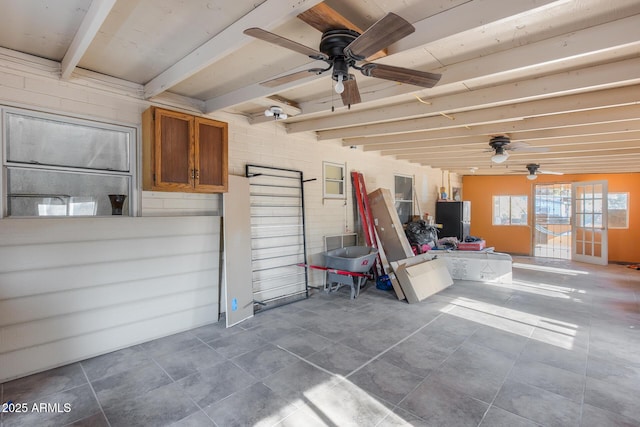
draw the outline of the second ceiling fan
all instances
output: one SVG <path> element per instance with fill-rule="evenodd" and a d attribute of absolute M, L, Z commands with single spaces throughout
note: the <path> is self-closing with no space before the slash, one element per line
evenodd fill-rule
<path fill-rule="evenodd" d="M 389 13 L 361 34 L 354 30 L 346 28 L 332 28 L 323 32 L 318 51 L 289 39 L 259 28 L 250 28 L 244 31 L 245 34 L 294 51 L 305 55 L 313 59 L 326 62 L 328 66 L 324 68 L 313 68 L 267 81 L 262 84 L 271 88 L 306 77 L 311 73 L 319 75 L 332 70 L 332 79 L 336 81 L 335 91 L 341 95 L 343 104 L 349 106 L 361 102 L 360 93 L 354 75 L 349 72 L 351 68 L 360 71 L 363 75 L 429 88 L 436 86 L 442 75 L 422 71 L 368 62 L 365 59 L 415 31 L 413 25 L 394 13 Z"/>

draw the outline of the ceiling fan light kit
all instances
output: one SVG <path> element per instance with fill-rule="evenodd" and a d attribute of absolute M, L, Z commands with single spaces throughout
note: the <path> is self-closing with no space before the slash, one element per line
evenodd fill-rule
<path fill-rule="evenodd" d="M 537 175 L 535 173 L 531 174 L 531 172 L 528 176 L 527 174 L 527 179 L 530 180 L 535 180 L 537 179 Z"/>
<path fill-rule="evenodd" d="M 505 149 L 501 147 L 496 150 L 496 154 L 495 154 L 491 157 L 492 162 L 499 164 L 503 163 L 508 159 L 509 155 L 508 153 L 503 150 Z"/>
<path fill-rule="evenodd" d="M 281 107 L 275 106 L 273 106 L 267 109 L 266 109 L 264 113 L 266 117 L 274 117 L 275 120 L 284 119 L 288 118 L 288 116 Z"/>

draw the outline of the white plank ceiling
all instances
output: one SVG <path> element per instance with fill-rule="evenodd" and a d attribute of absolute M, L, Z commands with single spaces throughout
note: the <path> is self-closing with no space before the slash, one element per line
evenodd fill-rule
<path fill-rule="evenodd" d="M 146 99 L 167 92 L 190 98 L 206 113 L 222 110 L 244 115 L 252 123 L 264 122 L 264 109 L 274 104 L 284 108 L 290 117 L 282 121 L 288 133 L 315 132 L 319 140 L 338 139 L 344 145 L 463 174 L 527 173 L 526 163 L 539 163 L 542 169 L 567 173 L 640 172 L 640 0 L 327 0 L 323 3 L 363 30 L 391 11 L 413 24 L 416 32 L 387 47 L 386 55 L 373 62 L 442 74 L 439 84 L 429 89 L 356 74 L 363 102 L 347 108 L 333 91 L 329 72 L 271 88 L 260 84 L 275 77 L 324 65 L 303 55 L 242 34 L 249 27 L 262 28 L 317 50 L 322 33 L 296 16 L 322 2 L 311 0 L 0 0 L 0 46 L 6 52 L 15 51 L 60 62 L 60 79 L 75 79 L 86 69 L 142 86 Z M 511 150 L 509 159 L 501 165 L 491 163 L 490 137 L 506 134 L 515 145 L 545 149 L 540 152 Z"/>

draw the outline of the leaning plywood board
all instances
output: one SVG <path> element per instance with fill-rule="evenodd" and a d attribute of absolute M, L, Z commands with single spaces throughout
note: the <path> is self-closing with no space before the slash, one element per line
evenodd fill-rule
<path fill-rule="evenodd" d="M 419 256 L 397 261 L 391 262 L 391 264 L 409 303 L 417 303 L 442 290 L 454 283 L 449 273 L 446 262 L 440 259 L 426 260 Z"/>
<path fill-rule="evenodd" d="M 414 255 L 409 242 L 406 236 L 401 222 L 395 209 L 393 199 L 389 190 L 384 188 L 380 188 L 368 194 L 375 226 L 378 237 L 388 261 L 390 262 L 405 259 Z"/>
<path fill-rule="evenodd" d="M 223 195 L 224 252 L 225 265 L 224 284 L 226 299 L 226 326 L 229 327 L 253 316 L 253 297 L 251 251 L 251 219 L 250 194 L 249 179 L 241 176 L 229 176 L 228 185 L 228 192 Z"/>

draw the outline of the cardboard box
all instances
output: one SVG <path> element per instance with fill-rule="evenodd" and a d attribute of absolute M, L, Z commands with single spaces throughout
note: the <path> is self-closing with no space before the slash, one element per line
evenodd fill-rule
<path fill-rule="evenodd" d="M 461 242 L 459 243 L 457 248 L 458 250 L 477 251 L 484 249 L 486 247 L 486 243 L 485 240 L 478 240 L 480 241 L 472 242 Z"/>
<path fill-rule="evenodd" d="M 508 254 L 493 252 L 457 251 L 430 251 L 423 255 L 427 257 L 442 259 L 446 262 L 451 276 L 455 280 L 461 280 L 476 281 L 512 284 L 512 257 Z"/>
<path fill-rule="evenodd" d="M 417 303 L 442 290 L 453 284 L 453 281 L 447 267 L 446 261 L 439 259 L 430 260 L 428 257 L 416 256 L 399 261 L 391 262 L 391 265 L 406 297 L 408 303 Z"/>

